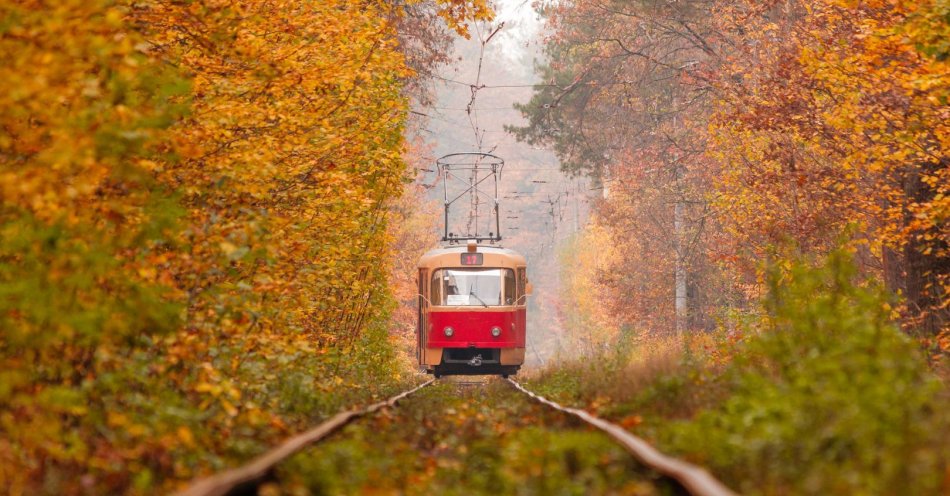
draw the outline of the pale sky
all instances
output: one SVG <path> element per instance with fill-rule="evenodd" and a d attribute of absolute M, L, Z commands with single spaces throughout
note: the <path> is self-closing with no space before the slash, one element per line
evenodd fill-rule
<path fill-rule="evenodd" d="M 551 151 L 519 142 L 504 130 L 505 125 L 522 125 L 526 123 L 512 104 L 529 102 L 533 94 L 533 86 L 538 80 L 534 72 L 534 59 L 540 55 L 543 23 L 532 7 L 532 0 L 495 0 L 494 5 L 497 16 L 491 25 L 471 26 L 472 40 L 457 38 L 454 47 L 455 62 L 439 71 L 443 80 L 434 82 L 436 105 L 420 110 L 430 117 L 424 138 L 433 145 L 432 158 L 452 153 L 476 151 L 490 152 L 504 159 L 505 167 L 499 182 L 499 189 L 503 245 L 518 251 L 528 258 L 531 276 L 536 292 L 531 301 L 532 316 L 529 320 L 528 364 L 538 365 L 559 352 L 569 353 L 562 348 L 560 338 L 563 332 L 555 310 L 559 286 L 557 264 L 558 245 L 581 229 L 589 215 L 586 180 L 566 178 L 561 172 L 558 160 Z M 483 86 L 472 100 L 472 86 L 477 79 L 480 45 L 479 35 L 485 37 L 503 21 L 505 26 L 486 46 L 479 83 Z M 468 207 L 460 202 L 451 217 L 467 220 Z M 430 192 L 432 200 L 443 201 L 442 182 Z M 436 177 L 434 172 L 426 175 L 425 182 L 432 183 Z M 482 137 L 479 149 L 475 128 Z M 452 227 L 456 222 L 450 222 L 450 231 L 463 232 Z"/>
<path fill-rule="evenodd" d="M 538 40 L 538 35 L 542 27 L 542 23 L 538 15 L 531 6 L 532 0 L 498 0 L 495 5 L 497 22 L 505 22 L 505 27 L 499 35 L 498 44 L 506 57 L 512 63 L 517 63 L 525 60 L 525 55 L 534 53 L 535 47 L 529 47 L 528 44 L 536 44 Z M 532 77 L 529 66 L 525 76 Z"/>

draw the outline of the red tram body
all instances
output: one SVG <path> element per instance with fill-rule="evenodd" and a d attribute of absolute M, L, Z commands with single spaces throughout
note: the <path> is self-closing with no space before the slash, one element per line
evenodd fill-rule
<path fill-rule="evenodd" d="M 526 341 L 526 301 L 531 289 L 528 283 L 525 258 L 513 250 L 492 246 L 481 246 L 472 241 L 466 245 L 455 245 L 429 251 L 419 259 L 418 272 L 419 301 L 417 333 L 417 356 L 420 366 L 437 377 L 444 375 L 468 375 L 499 374 L 505 376 L 516 373 L 524 362 Z"/>

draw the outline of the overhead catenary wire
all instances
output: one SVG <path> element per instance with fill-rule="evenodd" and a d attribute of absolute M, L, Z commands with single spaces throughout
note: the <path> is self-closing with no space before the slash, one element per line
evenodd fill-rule
<path fill-rule="evenodd" d="M 580 199 L 570 202 L 569 198 L 574 187 L 560 180 L 560 176 L 572 176 L 576 174 L 565 170 L 549 158 L 527 152 L 522 148 L 529 146 L 534 150 L 548 150 L 544 147 L 526 145 L 507 130 L 497 129 L 497 120 L 510 112 L 524 112 L 523 105 L 499 105 L 493 100 L 494 105 L 482 107 L 478 104 L 486 98 L 497 99 L 498 94 L 486 95 L 481 91 L 504 88 L 533 88 L 550 87 L 568 91 L 574 88 L 599 84 L 595 81 L 576 81 L 571 84 L 553 84 L 549 82 L 515 84 L 511 81 L 497 83 L 487 79 L 497 77 L 498 72 L 487 70 L 495 67 L 490 60 L 495 51 L 489 44 L 503 31 L 504 25 L 474 23 L 473 28 L 473 48 L 477 54 L 477 66 L 465 76 L 448 76 L 427 71 L 419 72 L 430 77 L 437 85 L 439 81 L 458 88 L 445 89 L 455 95 L 453 99 L 415 111 L 439 123 L 421 131 L 431 134 L 451 148 L 469 147 L 474 151 L 501 156 L 514 156 L 521 167 L 505 167 L 516 181 L 530 180 L 539 190 L 520 194 L 504 193 L 497 195 L 492 214 L 502 215 L 499 200 L 512 205 L 517 212 L 524 209 L 547 219 L 544 223 L 536 226 L 545 232 L 553 246 L 568 230 L 563 229 L 565 210 L 570 212 L 572 204 L 589 202 Z M 465 211 L 454 214 L 457 230 L 464 232 L 481 225 L 485 210 L 485 200 L 473 198 L 469 205 L 468 219 L 457 217 Z M 465 182 L 469 191 L 478 180 L 472 171 L 465 171 L 472 174 Z M 550 197 L 566 199 L 551 205 L 543 200 Z M 485 121 L 484 111 L 495 111 L 490 120 Z M 522 233 L 535 231 L 528 226 L 518 226 Z M 460 131 L 468 126 L 468 133 L 446 132 L 446 128 Z M 433 182 L 445 179 L 441 170 Z M 557 105 L 544 105 L 544 109 L 553 111 Z M 612 84 L 634 84 L 628 81 L 613 81 Z M 471 136 L 474 142 L 464 138 L 464 134 Z M 501 98 L 498 102 L 506 102 L 512 99 Z M 511 226 L 512 233 L 520 231 Z"/>
<path fill-rule="evenodd" d="M 470 83 L 449 78 L 433 73 L 427 73 L 428 76 L 442 81 L 448 83 L 456 84 L 480 90 L 523 88 L 542 88 L 546 87 L 567 90 L 573 86 L 603 86 L 634 85 L 638 82 L 630 81 L 607 81 L 603 82 L 595 81 L 578 82 L 564 85 L 551 83 L 513 84 L 486 84 Z"/>
<path fill-rule="evenodd" d="M 469 86 L 471 94 L 470 100 L 466 107 L 465 111 L 469 118 L 475 136 L 478 152 L 484 152 L 482 142 L 484 135 L 479 133 L 478 118 L 478 110 L 475 104 L 480 87 L 482 68 L 485 56 L 485 50 L 488 44 L 495 35 L 503 29 L 505 23 L 503 22 L 490 31 L 487 37 L 482 38 L 482 30 L 480 24 L 476 23 L 474 25 L 479 37 L 480 42 L 478 63 L 476 73 L 475 84 Z"/>
<path fill-rule="evenodd" d="M 450 239 L 449 226 L 449 206 L 466 193 L 470 193 L 469 211 L 466 231 L 470 236 L 474 231 L 474 239 L 478 240 L 479 206 L 485 204 L 479 197 L 482 192 L 478 186 L 490 177 L 495 178 L 495 191 L 492 210 L 496 218 L 495 233 L 489 232 L 488 239 L 501 240 L 500 226 L 497 220 L 499 216 L 497 182 L 503 162 L 499 164 L 491 161 L 495 156 L 490 154 L 496 149 L 497 145 L 486 152 L 483 141 L 486 132 L 479 127 L 477 101 L 486 47 L 493 37 L 501 31 L 505 23 L 503 22 L 491 29 L 485 35 L 479 22 L 474 24 L 480 43 L 478 64 L 475 77 L 476 83 L 469 86 L 470 92 L 469 101 L 464 110 L 474 135 L 477 152 L 469 154 L 459 154 L 443 156 L 437 162 L 460 155 L 469 155 L 475 160 L 471 162 L 461 161 L 455 162 L 451 160 L 440 165 L 440 171 L 445 189 L 445 240 Z M 469 171 L 468 188 L 457 197 L 449 202 L 446 182 L 450 176 L 462 180 L 453 171 L 465 170 Z M 480 177 L 482 161 L 489 157 L 490 176 Z"/>

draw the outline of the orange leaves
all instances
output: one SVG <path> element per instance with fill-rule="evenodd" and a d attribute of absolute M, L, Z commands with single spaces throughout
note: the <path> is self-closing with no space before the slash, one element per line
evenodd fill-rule
<path fill-rule="evenodd" d="M 131 153 L 136 153 L 143 142 L 156 133 L 156 122 L 170 117 L 171 107 L 154 99 L 153 85 L 176 84 L 159 67 L 145 62 L 135 47 L 144 41 L 136 33 L 123 33 L 121 10 L 104 2 L 59 2 L 53 8 L 37 10 L 27 6 L 3 6 L 5 18 L 16 19 L 0 42 L 3 48 L 0 76 L 10 90 L 4 91 L 0 101 L 3 117 L 0 145 L 9 160 L 19 156 L 17 168 L 0 170 L 0 192 L 6 204 L 30 209 L 35 216 L 48 220 L 66 217 L 74 225 L 82 220 L 78 211 L 108 179 L 128 179 L 127 169 L 120 167 L 120 160 Z"/>
<path fill-rule="evenodd" d="M 531 125 L 515 129 L 520 140 L 553 145 L 567 168 L 591 171 L 606 184 L 596 223 L 607 229 L 618 249 L 634 262 L 610 265 L 595 277 L 594 289 L 614 289 L 611 300 L 618 303 L 609 316 L 648 327 L 670 315 L 673 275 L 678 265 L 686 271 L 690 323 L 710 326 L 724 308 L 743 309 L 759 290 L 761 262 L 779 245 L 793 245 L 802 252 L 823 253 L 832 248 L 845 231 L 867 277 L 880 279 L 907 298 L 904 317 L 931 332 L 950 321 L 942 307 L 950 294 L 948 210 L 950 147 L 950 121 L 946 0 L 854 2 L 823 0 L 786 3 L 742 1 L 698 2 L 688 7 L 647 9 L 635 3 L 608 9 L 598 2 L 576 1 L 549 9 L 551 33 L 546 49 L 550 63 L 541 69 L 541 79 L 556 85 L 539 89 L 523 110 Z M 682 207 L 677 231 L 673 206 Z"/>
<path fill-rule="evenodd" d="M 893 289 L 918 286 L 923 275 L 911 267 L 914 252 L 927 258 L 926 265 L 940 272 L 947 261 L 935 248 L 950 238 L 927 225 L 926 217 L 939 216 L 942 188 L 928 178 L 943 174 L 950 149 L 945 101 L 947 81 L 934 84 L 933 75 L 947 72 L 945 62 L 920 56 L 906 34 L 923 26 L 920 16 L 935 9 L 933 1 L 912 6 L 898 2 L 867 3 L 810 1 L 807 16 L 782 18 L 787 35 L 778 41 L 762 36 L 758 30 L 747 29 L 750 44 L 762 47 L 753 59 L 737 59 L 733 69 L 744 84 L 722 83 L 732 96 L 725 98 L 713 129 L 714 142 L 725 158 L 725 173 L 718 182 L 720 205 L 741 244 L 760 253 L 765 244 L 791 239 L 806 251 L 826 251 L 849 223 L 859 227 L 853 243 L 864 245 L 877 260 L 866 265 L 889 265 L 889 272 L 873 271 Z M 925 308 L 947 296 L 947 288 L 909 296 L 910 307 Z M 904 251 L 906 260 L 881 262 L 885 252 Z M 770 233 L 763 227 L 781 220 L 788 228 Z M 927 39 L 919 30 L 913 36 Z M 773 17 L 759 24 L 775 22 Z"/>
<path fill-rule="evenodd" d="M 304 328 L 321 329 L 320 336 L 356 333 L 339 315 L 351 312 L 368 289 L 379 290 L 381 285 L 362 287 L 361 281 L 372 278 L 367 265 L 382 254 L 368 252 L 380 230 L 367 229 L 387 192 L 384 185 L 395 182 L 404 167 L 392 150 L 399 142 L 400 125 L 393 126 L 391 120 L 406 109 L 394 81 L 404 70 L 401 55 L 392 49 L 393 34 L 384 19 L 388 6 L 337 1 L 303 6 L 293 2 L 246 4 L 240 12 L 204 5 L 177 6 L 157 4 L 139 14 L 159 28 L 177 26 L 169 30 L 156 29 L 155 38 L 173 37 L 183 62 L 196 74 L 194 114 L 205 117 L 176 128 L 176 145 L 186 159 L 163 170 L 166 177 L 183 178 L 196 195 L 191 197 L 197 245 L 203 247 L 192 265 L 202 273 L 214 273 L 225 263 L 234 274 L 228 293 L 231 304 L 256 305 L 249 273 L 262 271 L 271 277 L 268 306 L 255 309 L 262 314 L 287 306 L 285 316 Z M 229 43 L 215 43 L 214 33 L 229 31 L 240 18 L 240 26 Z M 281 35 L 265 36 L 274 24 L 282 25 Z M 251 262 L 263 255 L 271 262 L 266 268 Z M 198 33 L 192 37 L 176 34 L 183 32 Z"/>
<path fill-rule="evenodd" d="M 484 0 L 435 0 L 440 7 L 439 16 L 443 18 L 450 28 L 454 30 L 460 35 L 468 39 L 470 36 L 468 28 L 466 24 L 469 21 L 489 21 L 494 17 L 494 13 L 488 1 Z"/>
<path fill-rule="evenodd" d="M 643 423 L 643 418 L 639 415 L 628 415 L 619 421 L 619 425 L 628 430 L 631 430 L 637 427 Z"/>

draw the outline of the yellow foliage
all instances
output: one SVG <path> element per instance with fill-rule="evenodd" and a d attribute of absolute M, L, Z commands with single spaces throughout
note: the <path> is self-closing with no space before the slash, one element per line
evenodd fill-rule
<path fill-rule="evenodd" d="M 623 263 L 608 230 L 593 221 L 561 253 L 558 266 L 562 267 L 560 304 L 563 321 L 569 337 L 574 343 L 571 349 L 577 349 L 595 356 L 602 352 L 619 337 L 620 329 L 623 322 L 614 311 L 618 299 L 623 299 L 608 282 L 615 279 L 609 275 Z"/>
<path fill-rule="evenodd" d="M 385 337 L 372 337 L 367 350 L 354 349 L 389 312 L 392 235 L 387 230 L 392 202 L 401 196 L 406 172 L 403 132 L 408 106 L 401 87 L 411 76 L 394 31 L 401 9 L 389 1 L 194 1 L 65 0 L 16 2 L 0 1 L 0 82 L 0 382 L 0 486 L 12 493 L 151 492 L 222 464 L 242 442 L 268 442 L 302 420 L 375 393 L 386 384 L 326 379 L 325 368 L 345 375 L 347 357 L 364 357 L 354 370 L 388 377 Z M 492 15 L 484 1 L 433 1 L 449 25 L 463 33 L 465 21 Z"/>

